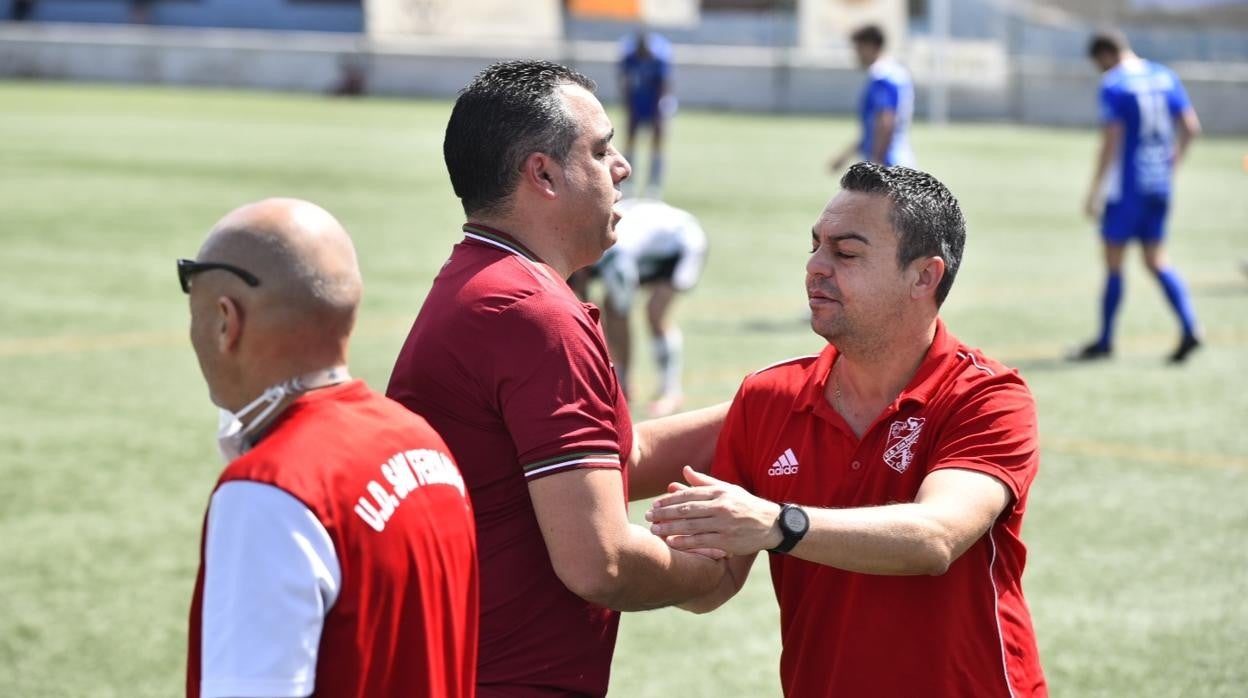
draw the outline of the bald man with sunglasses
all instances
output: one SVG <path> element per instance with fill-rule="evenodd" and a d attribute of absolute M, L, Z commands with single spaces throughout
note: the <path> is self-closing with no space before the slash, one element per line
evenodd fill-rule
<path fill-rule="evenodd" d="M 474 526 L 463 480 L 445 444 L 425 420 L 348 376 L 347 347 L 363 289 L 354 250 L 346 231 L 328 212 L 304 200 L 270 199 L 233 210 L 212 229 L 195 260 L 177 261 L 180 286 L 189 295 L 191 339 L 213 402 L 223 410 L 218 443 L 227 465 L 213 492 L 205 519 L 200 566 L 189 617 L 187 697 L 338 696 L 473 696 L 475 689 L 478 600 L 478 575 Z"/>

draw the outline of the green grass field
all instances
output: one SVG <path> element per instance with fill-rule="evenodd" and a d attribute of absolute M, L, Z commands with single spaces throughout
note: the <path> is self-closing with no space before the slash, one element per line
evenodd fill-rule
<path fill-rule="evenodd" d="M 436 270 L 459 235 L 461 213 L 444 174 L 440 146 L 449 104 L 441 101 L 332 101 L 314 96 L 0 83 L 0 477 L 0 696 L 174 696 L 183 688 L 186 619 L 205 504 L 220 467 L 213 443 L 216 421 L 186 336 L 186 305 L 174 275 L 174 258 L 193 255 L 210 224 L 237 204 L 275 194 L 310 198 L 334 212 L 354 234 L 366 283 L 366 297 L 352 351 L 353 372 L 384 388 L 394 356 Z M 1025 583 L 1053 696 L 1241 696 L 1248 692 L 1248 379 L 1248 281 L 1238 266 L 1248 255 L 1248 176 L 1241 167 L 1248 138 L 1199 140 L 1179 177 L 1170 250 L 1191 286 L 1209 344 L 1181 369 L 1162 365 L 1178 334 L 1158 288 L 1132 257 L 1116 359 L 1090 367 L 1061 363 L 1063 351 L 1092 336 L 1100 279 L 1098 238 L 1078 210 L 1094 156 L 1092 132 L 960 124 L 914 134 L 921 162 L 960 196 L 970 225 L 966 260 L 943 314 L 955 334 L 1023 372 L 1039 400 L 1044 458 L 1024 532 L 1031 553 Z M 684 112 L 677 117 L 671 144 L 668 199 L 700 216 L 712 241 L 704 282 L 677 306 L 687 345 L 686 389 L 693 407 L 729 398 L 744 374 L 776 360 L 820 349 L 821 341 L 804 326 L 803 266 L 812 222 L 836 187 L 823 161 L 854 134 L 847 120 Z M 778 696 L 776 610 L 766 569 L 759 569 L 740 597 L 709 617 L 662 610 L 625 616 L 613 674 L 614 696 Z M 654 382 L 640 375 L 643 396 Z"/>

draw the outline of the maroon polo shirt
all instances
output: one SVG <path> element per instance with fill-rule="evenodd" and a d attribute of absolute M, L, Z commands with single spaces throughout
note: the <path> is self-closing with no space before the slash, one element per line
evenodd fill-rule
<path fill-rule="evenodd" d="M 632 427 L 626 403 L 610 361 L 595 307 L 581 303 L 559 275 L 511 236 L 484 226 L 465 225 L 465 239 L 456 246 L 436 278 L 396 362 L 386 394 L 427 419 L 449 445 L 468 486 L 476 519 L 481 570 L 481 613 L 478 683 L 480 696 L 605 695 L 618 624 L 618 613 L 585 601 L 568 590 L 555 574 L 529 495 L 528 481 L 579 468 L 613 468 L 622 470 L 626 499 L 627 477 L 621 463 L 632 447 Z"/>

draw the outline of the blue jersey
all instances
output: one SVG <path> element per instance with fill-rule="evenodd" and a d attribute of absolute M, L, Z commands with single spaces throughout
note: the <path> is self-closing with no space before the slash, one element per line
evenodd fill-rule
<path fill-rule="evenodd" d="M 1177 76 L 1165 66 L 1144 60 L 1122 63 L 1104 74 L 1101 82 L 1100 95 L 1101 122 L 1106 125 L 1116 123 L 1122 126 L 1123 135 L 1117 159 L 1112 163 L 1103 184 L 1107 204 L 1121 203 L 1131 206 L 1145 198 L 1168 197 L 1170 193 L 1175 141 L 1174 121 L 1190 104 L 1187 94 Z"/>
<path fill-rule="evenodd" d="M 876 118 L 881 112 L 890 111 L 895 113 L 895 125 L 891 143 L 885 154 L 883 164 L 914 166 L 914 156 L 909 143 L 909 128 L 913 115 L 914 91 L 910 75 L 902 65 L 890 59 L 879 59 L 868 70 L 869 78 L 861 98 L 860 115 L 862 126 L 862 138 L 858 150 L 864 161 L 872 158 L 876 139 L 875 128 Z"/>
<path fill-rule="evenodd" d="M 655 112 L 665 82 L 670 78 L 672 59 L 672 47 L 666 38 L 654 33 L 646 33 L 646 42 L 649 55 L 643 56 L 639 50 L 639 41 L 636 35 L 626 36 L 621 42 L 622 58 L 620 64 L 621 77 L 630 107 L 635 112 L 639 111 L 649 113 Z"/>

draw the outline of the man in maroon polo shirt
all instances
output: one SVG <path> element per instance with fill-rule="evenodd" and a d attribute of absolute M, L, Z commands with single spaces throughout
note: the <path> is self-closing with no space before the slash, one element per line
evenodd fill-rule
<path fill-rule="evenodd" d="M 710 477 L 687 470 L 692 489 L 678 484 L 647 513 L 653 530 L 679 549 L 717 548 L 730 554 L 730 573 L 716 592 L 684 607 L 701 613 L 719 606 L 739 590 L 757 553 L 767 550 L 781 616 L 781 681 L 787 696 L 966 696 L 1035 697 L 1048 695 L 1021 581 L 1026 553 L 1020 534 L 1028 492 L 1040 464 L 1034 399 L 1019 374 L 965 346 L 949 333 L 937 315 L 960 264 L 966 228 L 957 200 L 935 177 L 908 168 L 859 163 L 851 168 L 813 228 L 806 280 L 814 331 L 829 342 L 820 355 L 788 360 L 746 377 L 724 425 Z"/>
<path fill-rule="evenodd" d="M 598 324 L 598 309 L 580 302 L 564 280 L 576 270 L 594 263 L 613 242 L 620 182 L 630 174 L 629 164 L 612 146 L 613 128 L 585 76 L 550 62 L 520 61 L 495 64 L 475 77 L 458 98 L 445 133 L 444 154 L 452 183 L 466 213 L 465 235 L 437 276 L 395 365 L 387 394 L 426 418 L 445 439 L 462 470 L 473 502 L 481 567 L 481 616 L 478 679 L 479 696 L 605 695 L 620 610 L 654 609 L 701 596 L 714 589 L 725 570 L 722 561 L 672 549 L 644 528 L 627 523 L 626 501 L 661 493 L 683 463 L 708 468 L 726 405 L 637 425 L 636 436 Z"/>

